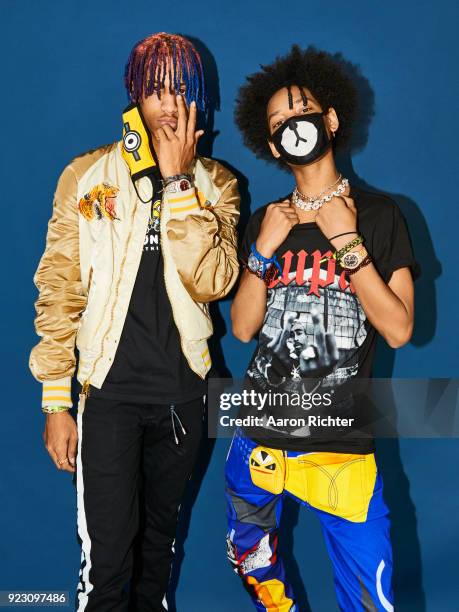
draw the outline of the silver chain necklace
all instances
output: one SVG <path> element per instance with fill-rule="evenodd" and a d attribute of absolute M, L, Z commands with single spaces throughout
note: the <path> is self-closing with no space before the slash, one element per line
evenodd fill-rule
<path fill-rule="evenodd" d="M 328 202 L 333 198 L 341 195 L 345 191 L 349 184 L 348 180 L 340 175 L 335 183 L 328 187 L 317 196 L 306 196 L 299 191 L 296 186 L 292 194 L 292 203 L 297 207 L 305 211 L 314 210 L 318 210 L 324 203 Z M 337 188 L 332 192 L 324 196 L 322 195 L 336 184 L 340 179 L 340 182 Z"/>
<path fill-rule="evenodd" d="M 336 185 L 337 185 L 342 178 L 342 174 L 340 173 L 335 181 L 331 184 L 322 190 L 317 196 L 313 195 L 309 195 L 303 194 L 297 187 L 297 191 L 300 197 L 305 201 L 314 201 L 321 198 L 324 194 Z"/>

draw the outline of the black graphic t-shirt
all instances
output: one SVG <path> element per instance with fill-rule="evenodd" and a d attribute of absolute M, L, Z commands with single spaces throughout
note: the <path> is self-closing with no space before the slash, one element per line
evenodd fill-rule
<path fill-rule="evenodd" d="M 371 407 L 354 393 L 356 386 L 352 381 L 371 377 L 377 330 L 369 322 L 350 281 L 351 277 L 332 256 L 334 248 L 314 222 L 296 224 L 275 253 L 283 273 L 268 286 L 266 314 L 259 334 L 257 347 L 246 371 L 245 388 L 283 399 L 280 394 L 289 394 L 290 404 L 281 406 L 275 401 L 271 406 L 244 411 L 262 420 L 245 428 L 247 434 L 264 445 L 288 450 L 363 453 L 373 452 L 374 443 L 369 426 L 372 418 Z M 358 229 L 365 239 L 365 246 L 372 257 L 375 266 L 387 284 L 394 270 L 409 266 L 414 279 L 419 275 L 419 267 L 414 258 L 405 221 L 396 203 L 387 196 L 351 187 L 350 196 L 354 199 L 358 215 Z M 243 264 L 247 262 L 251 244 L 256 241 L 267 206 L 256 210 L 249 221 L 240 251 L 240 258 Z M 308 416 L 354 418 L 353 426 L 314 427 Z M 301 406 L 291 398 L 319 392 L 326 399 L 318 406 L 306 403 Z"/>
<path fill-rule="evenodd" d="M 143 251 L 125 322 L 113 363 L 101 388 L 91 387 L 90 395 L 116 399 L 125 399 L 157 404 L 186 402 L 206 394 L 207 383 L 192 371 L 181 350 L 179 333 L 174 321 L 164 282 L 163 259 L 160 244 L 160 215 L 162 191 L 162 182 L 155 179 L 154 196 L 151 207 L 151 215 L 145 239 Z"/>

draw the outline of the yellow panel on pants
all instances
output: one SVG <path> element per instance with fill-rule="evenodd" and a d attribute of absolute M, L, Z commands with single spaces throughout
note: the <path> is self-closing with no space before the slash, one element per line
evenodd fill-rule
<path fill-rule="evenodd" d="M 296 456 L 289 456 L 281 450 L 258 446 L 251 453 L 249 462 L 251 478 L 254 485 L 275 494 L 279 494 L 284 490 L 314 507 L 353 522 L 364 522 L 367 516 L 369 504 L 373 493 L 377 471 L 374 454 L 350 454 L 321 452 L 304 454 Z"/>

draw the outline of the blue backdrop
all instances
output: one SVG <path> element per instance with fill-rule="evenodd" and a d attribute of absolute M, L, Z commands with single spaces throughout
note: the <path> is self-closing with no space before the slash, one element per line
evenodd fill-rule
<path fill-rule="evenodd" d="M 56 181 L 64 166 L 75 154 L 120 138 L 120 113 L 126 101 L 122 81 L 123 65 L 134 42 L 155 31 L 172 31 L 198 38 L 208 47 L 207 62 L 222 103 L 214 119 L 213 157 L 225 160 L 240 172 L 244 215 L 291 188 L 291 177 L 258 160 L 244 147 L 231 119 L 236 92 L 245 75 L 289 49 L 291 43 L 312 44 L 340 53 L 359 66 L 369 82 L 368 104 L 374 93 L 374 117 L 360 140 L 366 144 L 341 161 L 349 177 L 393 194 L 407 218 L 424 275 L 417 285 L 417 326 L 412 342 L 395 354 L 381 345 L 378 355 L 378 374 L 400 377 L 457 377 L 457 291 L 455 254 L 458 226 L 454 155 L 457 150 L 457 5 L 453 0 L 415 1 L 295 3 L 234 1 L 221 4 L 204 0 L 167 2 L 100 0 L 1 1 L 3 77 L 2 114 L 2 184 L 3 246 L 2 387 L 0 589 L 75 590 L 79 557 L 75 526 L 75 497 L 70 475 L 56 471 L 43 447 L 40 388 L 28 371 L 28 354 L 36 339 L 33 328 L 35 289 L 31 280 L 41 254 Z M 458 441 L 440 440 L 380 441 L 379 456 L 394 525 L 395 583 L 398 610 L 445 612 L 457 610 L 458 524 Z M 228 440 L 218 441 L 208 464 L 203 456 L 200 474 L 206 472 L 201 484 L 197 481 L 189 494 L 195 503 L 182 522 L 178 557 L 182 560 L 176 595 L 177 608 L 188 612 L 250 610 L 249 600 L 225 561 L 225 525 L 222 471 Z M 288 506 L 283 545 L 296 556 L 288 562 L 295 581 L 302 577 L 312 610 L 322 612 L 336 611 L 331 571 L 317 522 L 305 512 Z M 228 299 L 218 306 L 222 330 L 220 345 L 229 371 L 240 376 L 254 345 L 243 345 L 230 335 Z"/>

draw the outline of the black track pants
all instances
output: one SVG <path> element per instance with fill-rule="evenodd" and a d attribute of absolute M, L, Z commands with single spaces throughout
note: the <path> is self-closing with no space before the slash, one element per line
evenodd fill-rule
<path fill-rule="evenodd" d="M 133 575 L 133 542 L 138 535 L 140 552 L 130 590 L 130 610 L 141 612 L 153 612 L 166 610 L 165 595 L 169 581 L 179 506 L 196 457 L 202 434 L 204 406 L 203 397 L 177 406 L 142 404 L 88 397 L 83 410 L 80 402 L 78 413 L 79 442 L 76 475 L 78 506 L 78 532 L 82 542 L 82 561 L 76 599 L 76 610 L 90 612 L 127 611 L 129 602 L 127 586 Z"/>

